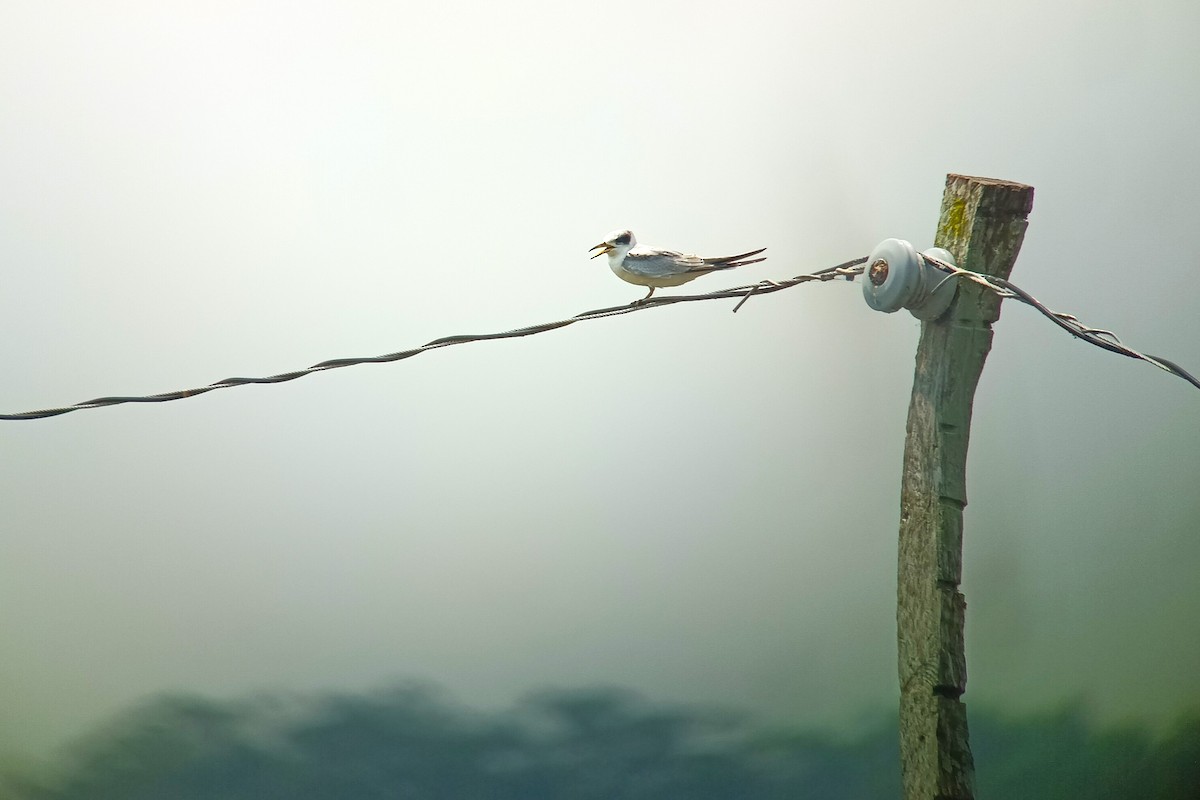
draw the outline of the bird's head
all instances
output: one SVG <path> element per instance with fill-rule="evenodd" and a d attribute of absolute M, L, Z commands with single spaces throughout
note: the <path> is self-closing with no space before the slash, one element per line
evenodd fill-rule
<path fill-rule="evenodd" d="M 636 240 L 632 232 L 628 230 L 619 230 L 609 234 L 604 241 L 589 250 L 597 251 L 590 257 L 593 258 L 610 253 L 617 252 L 622 259 L 626 253 L 636 245 Z"/>

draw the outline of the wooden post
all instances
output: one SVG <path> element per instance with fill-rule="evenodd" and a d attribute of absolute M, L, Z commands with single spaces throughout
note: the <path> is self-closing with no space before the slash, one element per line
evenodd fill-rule
<path fill-rule="evenodd" d="M 974 796 L 974 765 L 969 743 L 965 705 L 959 700 L 967 685 L 963 635 L 965 599 L 958 589 L 961 580 L 963 513 L 966 503 L 965 470 L 973 397 L 993 337 L 992 325 L 999 317 L 1000 299 L 972 281 L 959 280 L 957 297 L 940 319 L 922 324 L 907 426 L 901 497 L 897 609 L 900 698 L 900 746 L 905 800 L 971 800 Z M 1020 247 L 1032 205 L 1033 187 L 1015 183 L 956 175 L 948 175 L 935 243 L 951 252 L 960 268 L 1008 278 Z"/>

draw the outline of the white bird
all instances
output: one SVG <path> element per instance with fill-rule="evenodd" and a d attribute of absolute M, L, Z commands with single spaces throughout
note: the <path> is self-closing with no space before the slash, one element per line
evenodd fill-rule
<path fill-rule="evenodd" d="M 679 286 L 709 272 L 733 268 L 766 260 L 766 258 L 750 258 L 765 251 L 765 248 L 731 256 L 709 258 L 668 250 L 639 246 L 632 232 L 628 230 L 618 230 L 608 235 L 604 241 L 589 249 L 597 251 L 591 258 L 607 254 L 610 268 L 622 280 L 633 284 L 650 287 L 648 294 L 635 303 L 645 302 L 652 296 L 656 288 Z"/>

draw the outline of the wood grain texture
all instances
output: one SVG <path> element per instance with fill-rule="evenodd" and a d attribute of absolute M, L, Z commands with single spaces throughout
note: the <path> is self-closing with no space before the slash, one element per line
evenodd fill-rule
<path fill-rule="evenodd" d="M 901 497 L 897 606 L 901 753 L 905 799 L 971 800 L 974 796 L 974 766 L 970 747 L 965 705 L 959 700 L 966 688 L 967 675 L 963 636 L 966 602 L 959 589 L 962 567 L 963 510 L 967 503 L 965 472 L 973 398 L 992 339 L 992 325 L 999 317 L 1000 299 L 971 281 L 960 281 L 956 298 L 942 317 L 922 324 L 907 427 Z M 935 244 L 952 252 L 958 265 L 973 271 L 1008 278 L 1024 236 L 1033 197 L 1032 187 L 1006 181 L 950 175 L 947 180 Z"/>

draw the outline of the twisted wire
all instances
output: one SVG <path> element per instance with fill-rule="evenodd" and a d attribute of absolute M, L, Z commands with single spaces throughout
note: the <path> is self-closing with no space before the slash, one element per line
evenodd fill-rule
<path fill-rule="evenodd" d="M 1200 380 L 1179 365 L 1166 358 L 1138 351 L 1124 344 L 1113 331 L 1091 327 L 1083 323 L 1074 315 L 1051 310 L 1027 292 L 1005 278 L 977 273 L 954 266 L 924 253 L 922 257 L 947 274 L 943 280 L 966 279 L 977 283 L 1002 298 L 1014 299 L 1030 306 L 1075 337 L 1102 349 L 1128 357 L 1144 361 L 1184 380 L 1200 390 Z"/>
<path fill-rule="evenodd" d="M 495 333 L 455 335 L 438 338 L 418 347 L 377 356 L 330 359 L 304 369 L 262 377 L 231 377 L 201 387 L 141 396 L 107 396 L 66 406 L 11 414 L 0 414 L 0 420 L 28 420 L 48 418 L 80 410 L 132 403 L 159 403 L 189 398 L 217 390 L 247 385 L 284 383 L 318 372 L 364 364 L 388 363 L 403 360 L 427 351 L 472 342 L 522 337 L 547 332 L 580 322 L 622 315 L 680 303 L 736 298 L 740 300 L 732 309 L 735 313 L 752 297 L 776 292 L 809 282 L 825 282 L 841 278 L 852 280 L 862 273 L 867 257 L 860 257 L 835 266 L 780 281 L 763 280 L 757 283 L 727 288 L 702 294 L 653 297 L 627 305 L 615 306 L 586 311 L 565 319 L 537 324 Z M 1031 307 L 1074 336 L 1105 350 L 1149 363 L 1200 388 L 1200 380 L 1174 362 L 1164 357 L 1143 353 L 1127 346 L 1111 331 L 1085 325 L 1074 315 L 1052 311 L 1034 297 L 1006 279 L 965 270 L 927 255 L 922 256 L 946 274 L 945 280 L 969 280 L 983 286 L 1001 298 L 1017 300 Z"/>
<path fill-rule="evenodd" d="M 33 420 L 57 416 L 75 411 L 131 403 L 158 403 L 190 398 L 216 390 L 255 384 L 275 384 L 294 380 L 314 373 L 364 364 L 388 363 L 403 360 L 427 351 L 471 342 L 522 337 L 547 332 L 580 322 L 621 315 L 679 303 L 740 297 L 735 312 L 752 296 L 777 292 L 803 283 L 827 281 L 842 277 L 850 279 L 861 272 L 866 256 L 812 273 L 800 275 L 784 281 L 768 281 L 701 294 L 655 297 L 628 305 L 610 307 L 586 311 L 566 319 L 532 325 L 495 333 L 445 336 L 415 348 L 372 357 L 339 358 L 323 361 L 308 368 L 264 377 L 231 377 L 201 387 L 141 396 L 106 396 L 66 406 L 11 414 L 0 414 L 0 420 Z"/>

